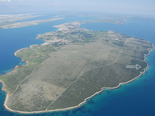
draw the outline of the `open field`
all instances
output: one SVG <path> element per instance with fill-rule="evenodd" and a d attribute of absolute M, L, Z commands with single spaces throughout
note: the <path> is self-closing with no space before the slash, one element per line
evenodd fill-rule
<path fill-rule="evenodd" d="M 79 27 L 77 22 L 70 24 L 65 24 L 58 26 L 59 30 L 55 32 L 45 33 L 47 34 L 38 35 L 37 39 L 43 39 L 47 44 L 39 46 L 40 45 L 35 45 L 28 48 L 22 49 L 16 53 L 17 56 L 22 58 L 23 61 L 27 61 L 27 64 L 24 66 L 18 67 L 8 74 L 0 76 L 0 78 L 5 84 L 4 88 L 10 92 L 9 96 L 6 103 L 7 107 L 13 110 L 18 111 L 32 112 L 35 111 L 43 111 L 59 109 L 67 108 L 79 105 L 82 102 L 88 97 L 99 91 L 104 87 L 116 87 L 119 83 L 124 82 L 131 80 L 140 74 L 147 67 L 147 63 L 144 60 L 144 55 L 148 53 L 151 48 L 152 50 L 152 45 L 150 42 L 143 40 L 134 38 L 111 31 L 105 32 L 90 31 Z M 136 68 L 126 68 L 127 65 L 135 65 L 138 64 L 142 67 L 136 71 Z"/>

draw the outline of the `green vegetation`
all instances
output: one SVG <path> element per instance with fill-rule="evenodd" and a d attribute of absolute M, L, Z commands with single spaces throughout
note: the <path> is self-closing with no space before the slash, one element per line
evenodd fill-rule
<path fill-rule="evenodd" d="M 144 59 L 144 55 L 152 48 L 152 44 L 146 41 L 139 39 L 134 38 L 110 31 L 111 32 L 104 32 L 90 31 L 79 27 L 77 22 L 70 24 L 64 24 L 59 26 L 59 30 L 55 32 L 45 33 L 47 34 L 38 35 L 37 39 L 43 39 L 47 43 L 41 46 L 37 45 L 34 45 L 29 48 L 25 48 L 17 52 L 17 56 L 22 58 L 27 64 L 14 69 L 11 73 L 1 76 L 0 79 L 5 83 L 5 87 L 11 94 L 7 101 L 7 106 L 13 110 L 33 112 L 31 111 L 42 111 L 58 109 L 66 108 L 75 106 L 81 103 L 86 98 L 92 95 L 103 87 L 113 87 L 117 86 L 120 82 L 126 82 L 134 78 L 140 74 L 144 69 L 147 65 Z M 125 67 L 128 65 L 135 65 L 138 64 L 142 67 L 138 70 Z"/>
<path fill-rule="evenodd" d="M 50 53 L 55 50 L 55 47 L 53 45 L 49 45 L 45 46 L 34 45 L 33 47 L 29 48 L 25 48 L 16 53 L 17 56 L 22 58 L 22 60 L 27 62 L 27 64 L 23 66 L 19 66 L 16 68 L 11 72 L 7 74 L 0 76 L 0 79 L 5 83 L 5 87 L 4 88 L 8 90 L 10 93 L 14 92 L 17 87 L 25 78 L 26 77 L 43 61 L 48 58 Z"/>

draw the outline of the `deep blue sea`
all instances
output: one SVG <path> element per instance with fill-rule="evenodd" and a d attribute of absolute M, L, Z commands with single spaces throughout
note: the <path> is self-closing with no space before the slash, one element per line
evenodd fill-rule
<path fill-rule="evenodd" d="M 128 84 L 123 85 L 117 89 L 111 90 L 105 90 L 101 93 L 92 98 L 79 108 L 67 111 L 59 112 L 48 113 L 25 115 L 23 114 L 13 113 L 6 110 L 3 105 L 5 99 L 6 93 L 3 91 L 1 91 L 2 86 L 0 83 L 0 116 L 155 116 L 155 59 L 155 51 L 154 49 L 148 57 L 147 55 L 147 62 L 149 63 L 149 67 L 146 72 L 139 78 L 132 82 Z M 38 40 L 34 40 L 38 33 L 43 33 L 57 30 L 51 26 L 67 22 L 70 22 L 78 20 L 82 20 L 82 16 L 81 18 L 73 17 L 75 18 L 66 18 L 63 20 L 40 24 L 39 25 L 20 28 L 14 29 L 0 30 L 0 55 L 1 53 L 0 62 L 0 71 L 5 73 L 5 71 L 14 68 L 15 65 L 20 65 L 21 59 L 14 56 L 14 52 L 20 48 L 27 47 L 32 44 L 40 44 L 44 41 Z M 103 31 L 107 31 L 111 30 L 131 36 L 148 40 L 154 44 L 155 44 L 155 21 L 139 20 L 131 20 L 127 22 L 129 23 L 121 24 L 99 23 L 86 24 L 82 24 L 81 27 L 86 28 L 92 30 Z M 84 19 L 87 20 L 86 16 Z"/>

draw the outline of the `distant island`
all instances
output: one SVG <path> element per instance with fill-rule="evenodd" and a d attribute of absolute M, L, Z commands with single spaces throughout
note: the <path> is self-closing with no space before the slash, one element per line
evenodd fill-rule
<path fill-rule="evenodd" d="M 23 27 L 27 26 L 36 25 L 40 23 L 42 23 L 54 21 L 64 19 L 62 18 L 54 18 L 50 19 L 38 20 L 29 21 L 21 22 L 12 23 L 10 24 L 0 25 L 1 30 L 2 29 L 15 28 Z"/>
<path fill-rule="evenodd" d="M 36 17 L 42 16 L 43 15 L 31 14 L 15 14 L 17 15 L 13 14 L 15 15 L 0 15 L 0 29 L 4 29 L 15 28 L 24 27 L 26 26 L 37 25 L 41 23 L 44 23 L 54 21 L 63 19 L 62 17 L 56 16 L 53 18 L 48 19 L 36 20 L 32 19 Z M 28 21 L 29 20 L 31 21 Z"/>
<path fill-rule="evenodd" d="M 86 100 L 92 97 L 107 88 L 111 89 L 119 87 L 122 84 L 128 83 L 137 78 L 143 73 L 148 66 L 147 62 L 145 60 L 146 56 L 153 48 L 153 44 L 145 40 L 135 38 L 125 35 L 111 31 L 107 32 L 99 31 L 93 31 L 85 29 L 80 27 L 81 22 L 75 22 L 71 23 L 67 23 L 57 26 L 58 30 L 54 32 L 49 32 L 45 34 L 39 34 L 37 39 L 42 39 L 46 42 L 41 45 L 33 45 L 28 48 L 24 48 L 19 50 L 14 54 L 18 57 L 22 58 L 22 60 L 26 62 L 26 65 L 20 66 L 16 66 L 13 71 L 7 74 L 0 76 L 0 79 L 3 84 L 3 88 L 7 93 L 7 97 L 5 101 L 5 107 L 9 110 L 14 112 L 27 113 L 32 113 L 65 110 L 75 108 L 86 102 Z"/>

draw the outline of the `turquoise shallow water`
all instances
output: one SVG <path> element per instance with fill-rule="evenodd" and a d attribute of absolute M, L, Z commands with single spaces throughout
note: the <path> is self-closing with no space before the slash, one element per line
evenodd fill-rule
<path fill-rule="evenodd" d="M 28 116 L 155 116 L 155 83 L 155 59 L 155 50 L 153 50 L 149 56 L 147 58 L 147 63 L 148 61 L 150 67 L 147 70 L 145 74 L 144 74 L 139 78 L 132 82 L 128 84 L 123 85 L 117 89 L 111 90 L 106 90 L 92 98 L 86 103 L 80 107 L 76 109 L 67 111 L 50 113 L 35 114 L 29 115 Z M 132 36 L 148 40 L 155 44 L 155 32 L 154 34 L 155 26 L 155 22 L 151 21 L 139 20 L 132 20 L 125 24 L 121 25 L 115 24 L 102 23 L 84 24 L 80 26 L 82 27 L 93 30 L 104 31 L 114 30 L 114 31 L 118 32 Z M 4 91 L 0 91 L 0 116 L 27 116 L 26 114 L 11 113 L 11 112 L 5 110 L 4 106 L 3 108 L 3 103 L 6 95 Z M 1 89 L 1 84 L 0 87 Z"/>

